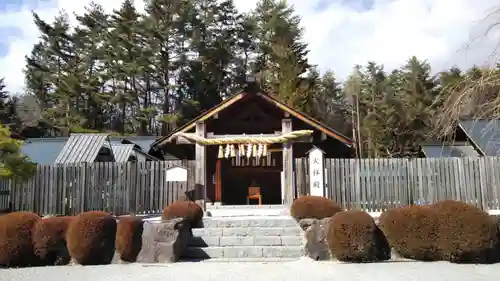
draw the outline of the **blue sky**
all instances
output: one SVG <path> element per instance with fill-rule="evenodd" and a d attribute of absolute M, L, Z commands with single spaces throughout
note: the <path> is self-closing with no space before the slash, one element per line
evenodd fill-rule
<path fill-rule="evenodd" d="M 57 1 L 43 0 L 0 0 L 0 16 L 5 15 L 21 12 L 24 10 L 30 11 L 31 10 L 41 10 L 47 7 L 57 7 Z M 9 52 L 9 42 L 19 39 L 23 37 L 23 25 L 19 25 L 16 21 L 11 24 L 9 22 L 3 23 L 0 26 L 0 58 L 8 56 Z M 26 22 L 25 25 L 31 25 L 33 22 Z"/>
<path fill-rule="evenodd" d="M 469 46 L 464 46 L 485 29 L 488 23 L 482 21 L 487 13 L 500 3 L 496 0 L 306 0 L 287 0 L 294 6 L 297 13 L 301 16 L 304 29 L 304 39 L 309 45 L 311 62 L 318 65 L 322 71 L 333 69 L 341 79 L 347 77 L 355 64 L 365 64 L 369 59 L 384 64 L 387 70 L 398 67 L 413 55 L 430 61 L 435 71 L 441 70 L 455 65 L 466 67 L 475 64 L 483 65 L 492 61 L 490 56 L 500 37 L 499 30 Z M 39 35 L 32 21 L 31 10 L 35 11 L 45 20 L 51 21 L 58 13 L 59 9 L 63 9 L 69 13 L 82 13 L 91 0 L 0 0 L 0 77 L 5 77 L 9 91 L 21 93 L 24 89 L 23 67 L 25 55 L 29 54 Z M 93 0 L 103 6 L 108 11 L 118 8 L 123 0 Z M 255 6 L 256 0 L 233 0 L 240 11 L 247 11 Z M 144 0 L 135 0 L 136 7 L 142 11 Z"/>

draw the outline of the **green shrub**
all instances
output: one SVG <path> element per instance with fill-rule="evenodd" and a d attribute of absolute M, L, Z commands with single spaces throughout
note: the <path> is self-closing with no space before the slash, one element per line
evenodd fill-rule
<path fill-rule="evenodd" d="M 379 217 L 379 226 L 387 238 L 392 249 L 402 257 L 410 259 L 425 261 L 433 261 L 442 259 L 438 247 L 438 213 L 434 210 L 426 206 L 411 206 L 392 209 L 385 212 Z"/>
<path fill-rule="evenodd" d="M 34 226 L 32 232 L 33 238 L 32 236 L 34 252 L 40 262 L 41 265 L 65 265 L 71 262 L 66 243 L 66 233 L 70 223 L 74 217 L 70 216 L 65 217 L 52 217 L 39 220 Z"/>
<path fill-rule="evenodd" d="M 327 198 L 320 196 L 301 196 L 292 203 L 290 212 L 292 217 L 298 221 L 309 218 L 317 219 L 321 219 L 331 217 L 337 213 L 342 211 L 341 207 L 333 201 Z"/>
<path fill-rule="evenodd" d="M 356 262 L 369 262 L 389 260 L 391 256 L 390 247 L 384 235 L 376 225 L 372 217 L 363 211 L 353 210 L 343 212 L 339 212 L 333 216 L 329 223 L 329 228 L 327 236 L 327 241 L 331 252 L 339 261 Z"/>
<path fill-rule="evenodd" d="M 141 251 L 142 245 L 143 221 L 138 217 L 123 217 L 118 220 L 116 239 L 116 251 L 119 253 L 121 260 L 129 262 L 135 262 L 140 251 Z"/>
<path fill-rule="evenodd" d="M 166 220 L 177 218 L 184 218 L 188 219 L 192 227 L 197 227 L 201 226 L 201 224 L 203 217 L 203 210 L 200 205 L 192 201 L 176 201 L 165 208 L 163 212 L 163 219 Z"/>
<path fill-rule="evenodd" d="M 78 263 L 82 265 L 99 265 L 111 263 L 115 250 L 115 244 L 117 225 L 115 218 L 104 212 L 95 211 L 81 213 L 74 218 L 70 224 L 66 235 L 68 251 L 71 257 Z"/>
<path fill-rule="evenodd" d="M 455 263 L 493 263 L 499 261 L 498 248 L 499 242 L 497 225 L 495 220 L 487 213 L 474 206 L 462 202 L 450 200 L 445 200 L 429 206 L 438 212 L 439 216 L 438 230 L 439 228 L 438 246 L 443 255 L 443 259 Z"/>
<path fill-rule="evenodd" d="M 5 267 L 21 267 L 37 265 L 38 262 L 34 254 L 32 242 L 32 229 L 35 224 L 40 218 L 37 214 L 29 212 L 14 212 L 0 216 L 0 266 Z"/>

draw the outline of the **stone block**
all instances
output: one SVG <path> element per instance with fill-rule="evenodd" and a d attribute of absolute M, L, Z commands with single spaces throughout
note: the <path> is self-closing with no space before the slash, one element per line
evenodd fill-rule
<path fill-rule="evenodd" d="M 223 236 L 221 237 L 220 238 L 220 246 L 253 246 L 254 244 L 254 237 L 250 236 Z"/>
<path fill-rule="evenodd" d="M 225 247 L 223 248 L 224 252 L 224 258 L 262 258 L 263 256 L 263 248 L 261 247 L 254 247 L 251 246 L 247 247 Z"/>
<path fill-rule="evenodd" d="M 304 251 L 307 256 L 315 260 L 331 260 L 332 258 L 326 239 L 329 227 L 328 226 L 331 218 L 326 218 L 321 220 L 313 219 L 304 219 L 299 222 L 301 228 L 305 230 L 304 236 L 305 240 Z"/>
<path fill-rule="evenodd" d="M 178 261 L 187 249 L 188 244 L 192 237 L 191 229 L 187 220 L 179 218 L 160 222 L 145 222 L 142 238 L 142 248 L 137 258 L 137 262 L 144 263 L 169 263 Z"/>
<path fill-rule="evenodd" d="M 303 245 L 304 238 L 299 235 L 294 235 L 296 236 L 282 236 L 281 239 L 281 245 L 286 246 L 299 246 Z"/>
<path fill-rule="evenodd" d="M 304 255 L 304 251 L 302 246 L 279 246 L 275 247 L 264 247 L 263 250 L 263 257 L 266 258 L 295 258 L 300 257 Z"/>
<path fill-rule="evenodd" d="M 281 246 L 282 242 L 281 236 L 255 236 L 254 239 L 254 245 L 257 246 Z"/>

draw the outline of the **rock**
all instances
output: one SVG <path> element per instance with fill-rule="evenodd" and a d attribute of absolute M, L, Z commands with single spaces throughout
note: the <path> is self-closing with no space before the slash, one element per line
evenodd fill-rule
<path fill-rule="evenodd" d="M 137 258 L 137 262 L 142 263 L 168 263 L 177 262 L 186 249 L 192 235 L 190 226 L 188 221 L 181 218 L 157 222 L 148 221 L 144 223 L 144 228 L 142 238 L 142 248 Z"/>
<path fill-rule="evenodd" d="M 332 258 L 326 239 L 328 230 L 328 224 L 331 218 L 325 218 L 320 220 L 316 219 L 302 219 L 299 223 L 302 229 L 305 230 L 305 244 L 304 248 L 306 255 L 315 260 L 331 260 Z"/>

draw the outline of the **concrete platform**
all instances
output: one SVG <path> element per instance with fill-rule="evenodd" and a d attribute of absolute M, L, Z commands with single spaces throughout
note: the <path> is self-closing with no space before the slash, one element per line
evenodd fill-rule
<path fill-rule="evenodd" d="M 206 216 L 213 217 L 231 217 L 254 216 L 280 216 L 289 215 L 289 207 L 282 205 L 264 205 L 260 206 L 256 205 L 207 205 Z"/>

